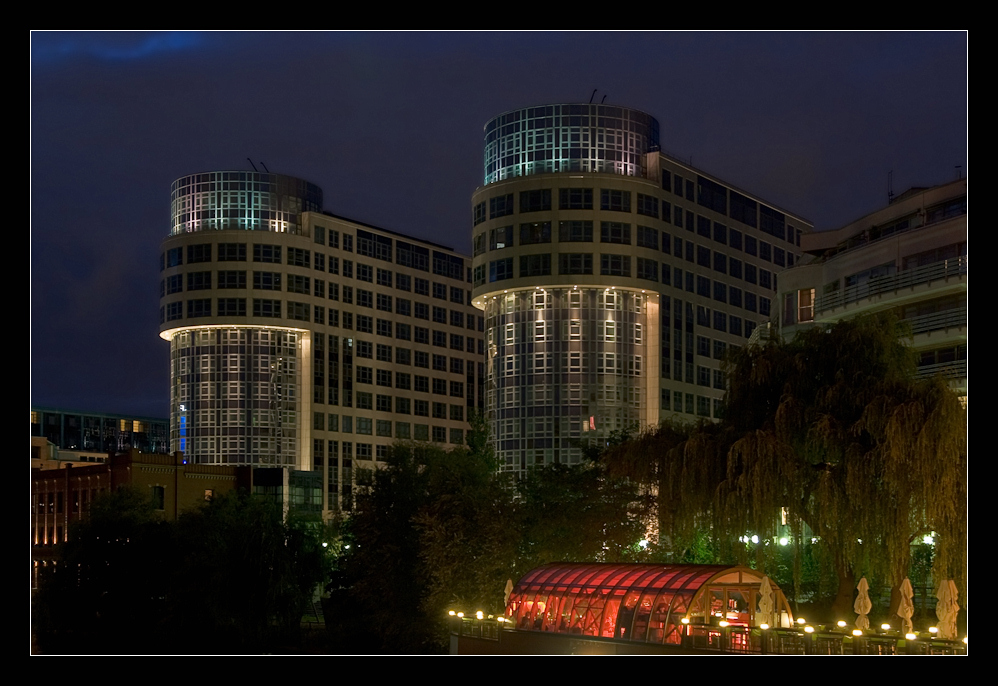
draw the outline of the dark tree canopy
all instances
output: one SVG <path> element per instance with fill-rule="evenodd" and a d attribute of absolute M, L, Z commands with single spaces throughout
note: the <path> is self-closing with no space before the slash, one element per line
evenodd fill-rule
<path fill-rule="evenodd" d="M 775 342 L 733 350 L 725 362 L 729 386 L 725 404 L 726 418 L 720 425 L 700 425 L 686 437 L 668 425 L 616 450 L 607 458 L 642 480 L 655 475 L 663 533 L 681 537 L 708 528 L 716 538 L 732 541 L 749 532 L 768 538 L 776 534 L 780 510 L 785 507 L 799 538 L 802 523 L 809 527 L 839 572 L 841 605 L 851 593 L 854 573 L 873 574 L 897 586 L 908 572 L 912 541 L 933 530 L 937 535 L 936 572 L 939 578 L 956 578 L 964 588 L 966 564 L 966 414 L 959 400 L 941 379 L 915 381 L 912 350 L 903 343 L 904 333 L 891 315 L 868 316 L 802 332 L 790 343 Z M 637 466 L 643 458 L 654 466 Z"/>

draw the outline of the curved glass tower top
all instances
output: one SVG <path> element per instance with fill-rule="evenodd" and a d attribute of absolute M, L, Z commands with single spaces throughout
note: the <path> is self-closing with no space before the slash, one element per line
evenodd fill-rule
<path fill-rule="evenodd" d="M 171 235 L 207 230 L 238 229 L 300 234 L 302 230 L 301 213 L 308 211 L 321 211 L 323 202 L 322 190 L 316 185 L 297 178 L 278 174 L 240 171 L 222 171 L 195 174 L 179 178 L 172 184 L 171 199 Z"/>
<path fill-rule="evenodd" d="M 525 108 L 504 113 L 489 121 L 485 126 L 484 183 L 488 184 L 511 177 L 543 173 L 571 171 L 612 173 L 633 176 L 641 176 L 644 153 L 659 147 L 659 124 L 655 118 L 643 112 L 625 107 L 597 104 L 562 104 Z"/>

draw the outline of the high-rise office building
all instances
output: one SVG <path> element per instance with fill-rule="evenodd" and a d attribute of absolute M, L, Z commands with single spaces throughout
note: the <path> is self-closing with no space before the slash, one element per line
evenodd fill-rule
<path fill-rule="evenodd" d="M 801 246 L 806 262 L 785 273 L 779 282 L 780 332 L 787 339 L 802 328 L 829 324 L 861 314 L 893 310 L 910 328 L 920 377 L 942 375 L 954 390 L 965 396 L 967 392 L 967 220 L 966 179 L 962 179 L 930 188 L 913 188 L 892 199 L 887 206 L 838 229 L 804 236 Z"/>
<path fill-rule="evenodd" d="M 660 151 L 658 122 L 646 113 L 624 107 L 590 104 L 564 104 L 519 109 L 497 116 L 485 125 L 484 184 L 472 196 L 474 304 L 486 312 L 487 403 L 501 469 L 520 473 L 535 465 L 578 462 L 585 439 L 654 425 L 665 418 L 719 418 L 725 382 L 719 363 L 728 347 L 745 345 L 754 328 L 775 313 L 776 273 L 798 261 L 800 236 L 813 228 L 808 221 Z"/>
<path fill-rule="evenodd" d="M 322 212 L 322 191 L 313 184 L 287 176 L 253 172 L 211 172 L 182 177 L 172 184 L 172 230 L 162 246 L 160 336 L 171 343 L 171 445 L 194 463 L 274 467 L 323 472 L 323 508 L 327 513 L 349 507 L 360 470 L 375 468 L 394 439 L 424 440 L 455 445 L 464 443 L 470 409 L 484 404 L 483 319 L 471 304 L 469 260 L 449 248 Z"/>

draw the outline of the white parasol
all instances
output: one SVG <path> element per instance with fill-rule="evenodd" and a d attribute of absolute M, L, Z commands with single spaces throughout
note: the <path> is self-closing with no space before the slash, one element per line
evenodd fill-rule
<path fill-rule="evenodd" d="M 913 589 L 909 579 L 906 577 L 903 581 L 900 588 L 901 600 L 898 608 L 897 613 L 902 619 L 903 633 L 907 634 L 913 632 L 913 625 L 911 619 L 914 613 L 914 606 L 912 601 L 913 595 Z"/>
<path fill-rule="evenodd" d="M 939 621 L 938 626 L 938 634 L 941 639 L 956 640 L 956 622 L 959 609 L 957 601 L 957 589 L 954 580 L 949 579 L 941 581 L 937 594 L 936 614 Z"/>
<path fill-rule="evenodd" d="M 774 593 L 768 576 L 764 576 L 760 585 L 759 594 L 758 607 L 759 611 L 755 619 L 757 626 L 764 624 L 773 625 L 772 617 L 774 608 Z"/>
<path fill-rule="evenodd" d="M 869 596 L 869 585 L 865 577 L 862 577 L 857 587 L 859 593 L 854 603 L 854 610 L 857 614 L 856 625 L 857 629 L 864 630 L 868 629 L 870 625 L 867 615 L 872 610 L 872 603 Z"/>

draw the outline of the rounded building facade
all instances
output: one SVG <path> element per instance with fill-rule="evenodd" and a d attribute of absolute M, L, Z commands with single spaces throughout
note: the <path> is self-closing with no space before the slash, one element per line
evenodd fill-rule
<path fill-rule="evenodd" d="M 599 105 L 555 105 L 514 111 L 491 120 L 485 130 L 485 184 L 473 195 L 474 303 L 485 310 L 488 385 L 487 400 L 500 469 L 519 473 L 543 464 L 579 462 L 586 439 L 658 423 L 658 339 L 659 296 L 656 285 L 640 277 L 643 269 L 658 268 L 659 248 L 637 241 L 637 227 L 629 217 L 644 197 L 654 195 L 657 184 L 643 178 L 647 152 L 658 145 L 658 124 L 651 116 L 635 110 Z"/>
<path fill-rule="evenodd" d="M 187 176 L 174 183 L 171 232 L 162 245 L 160 335 L 171 344 L 171 444 L 195 463 L 284 467 L 322 473 L 324 511 L 351 510 L 355 489 L 369 482 L 369 471 L 383 464 L 393 443 L 400 439 L 464 446 L 473 409 L 484 408 L 484 319 L 471 303 L 470 261 L 450 248 L 323 212 L 321 190 L 313 184 L 287 176 L 241 172 L 217 172 Z"/>
<path fill-rule="evenodd" d="M 171 343 L 171 443 L 194 463 L 308 468 L 301 459 L 308 426 L 303 400 L 309 380 L 312 308 L 308 302 L 284 302 L 281 291 L 309 281 L 310 265 L 304 258 L 313 247 L 304 225 L 304 213 L 322 210 L 322 190 L 309 182 L 283 175 L 252 172 L 211 172 L 184 176 L 173 183 L 171 197 L 171 233 L 162 246 L 160 336 Z M 247 263 L 254 263 L 254 271 L 246 271 Z"/>
<path fill-rule="evenodd" d="M 728 349 L 746 345 L 758 326 L 771 320 L 777 273 L 800 259 L 799 237 L 811 224 L 660 151 L 657 120 L 642 111 L 614 106 L 569 104 L 520 109 L 496 117 L 486 125 L 484 135 L 484 183 L 472 198 L 473 296 L 486 318 L 487 405 L 501 469 L 520 473 L 542 464 L 578 462 L 589 440 L 605 441 L 612 432 L 639 430 L 669 418 L 687 421 L 721 418 L 726 380 L 721 363 Z"/>

